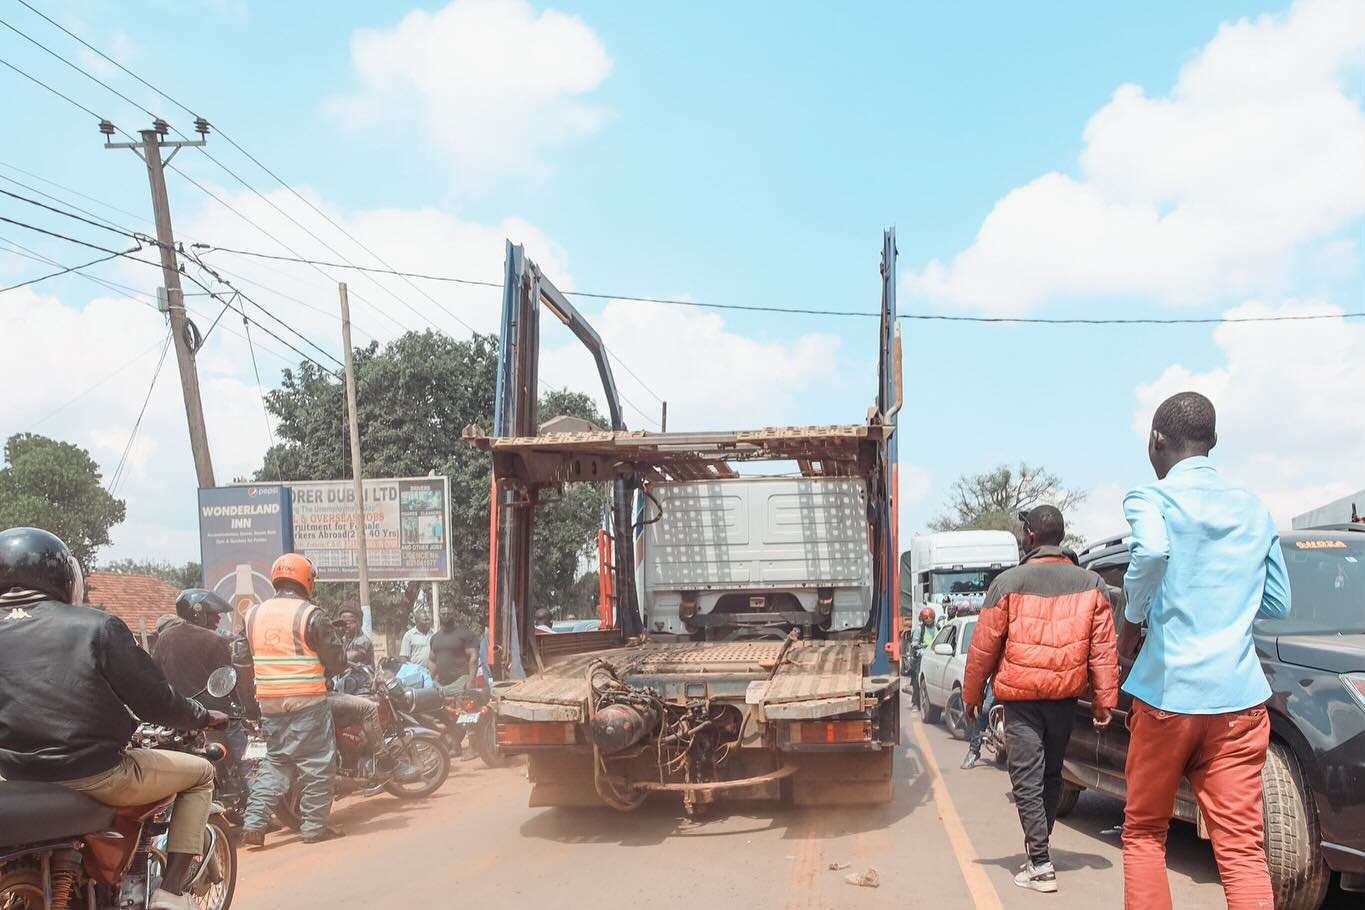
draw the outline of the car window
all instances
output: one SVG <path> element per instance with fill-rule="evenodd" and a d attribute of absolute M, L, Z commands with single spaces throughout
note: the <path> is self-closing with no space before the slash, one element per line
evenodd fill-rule
<path fill-rule="evenodd" d="M 1365 634 L 1365 539 L 1365 535 L 1352 533 L 1339 538 L 1317 537 L 1282 541 L 1282 547 L 1289 574 L 1291 594 L 1291 613 L 1283 619 L 1257 621 L 1257 630 L 1270 634 Z"/>
<path fill-rule="evenodd" d="M 962 633 L 958 650 L 958 654 L 965 654 L 968 652 L 977 622 L 976 619 L 963 624 Z"/>
<path fill-rule="evenodd" d="M 950 624 L 943 627 L 934 639 L 931 645 L 936 646 L 941 643 L 951 645 L 956 631 L 956 627 Z"/>

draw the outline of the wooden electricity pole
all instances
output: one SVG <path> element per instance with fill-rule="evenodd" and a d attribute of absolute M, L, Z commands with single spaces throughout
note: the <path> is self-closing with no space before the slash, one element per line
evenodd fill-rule
<path fill-rule="evenodd" d="M 204 145 L 209 124 L 201 119 L 195 123 L 201 138 L 195 141 L 169 141 L 164 139 L 168 128 L 164 121 L 157 120 L 152 128 L 140 131 L 141 142 L 113 143 L 106 139 L 105 148 L 132 149 L 145 161 L 150 186 L 169 322 L 177 359 L 198 486 L 202 488 L 213 488 L 215 483 L 195 361 L 195 351 L 191 349 L 183 294 L 176 256 L 164 168 L 180 148 Z M 112 135 L 114 127 L 106 122 L 101 122 L 101 131 L 107 136 Z M 172 154 L 163 161 L 160 153 L 163 148 L 173 148 Z"/>
<path fill-rule="evenodd" d="M 372 613 L 370 603 L 362 471 L 362 465 L 358 425 L 356 390 L 353 363 L 353 354 L 347 284 L 339 283 L 347 406 L 356 518 L 359 585 L 363 632 L 373 639 Z"/>

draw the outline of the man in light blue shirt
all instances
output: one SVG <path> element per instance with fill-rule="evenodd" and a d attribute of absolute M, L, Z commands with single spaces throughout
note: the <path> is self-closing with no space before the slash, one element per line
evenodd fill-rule
<path fill-rule="evenodd" d="M 1255 652 L 1251 626 L 1257 617 L 1283 618 L 1291 608 L 1285 563 L 1272 518 L 1256 495 L 1219 475 L 1207 456 L 1217 442 L 1214 405 L 1201 394 L 1186 391 L 1164 401 L 1153 418 L 1147 453 L 1159 480 L 1127 493 L 1123 507 L 1132 529 L 1131 561 L 1125 577 L 1126 609 L 1118 650 L 1126 656 L 1142 644 L 1123 689 L 1135 699 L 1129 719 L 1130 741 L 1126 764 L 1127 798 L 1124 832 L 1125 907 L 1158 910 L 1172 906 L 1165 869 L 1165 841 L 1175 796 L 1182 777 L 1190 781 L 1206 822 L 1230 908 L 1274 907 L 1264 850 L 1261 775 L 1269 740 L 1269 723 L 1264 704 L 1272 694 Z"/>

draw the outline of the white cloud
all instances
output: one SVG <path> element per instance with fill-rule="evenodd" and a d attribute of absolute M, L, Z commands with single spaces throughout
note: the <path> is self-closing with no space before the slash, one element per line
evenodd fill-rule
<path fill-rule="evenodd" d="M 33 432 L 82 446 L 100 466 L 106 486 L 111 480 L 152 380 L 166 330 L 163 315 L 131 298 L 102 297 L 76 308 L 29 287 L 0 296 L 0 323 L 7 327 L 7 365 L 17 375 L 45 378 L 28 384 L 23 395 L 11 396 L 0 415 L 0 439 L 18 432 Z M 113 530 L 114 544 L 101 557 L 151 557 L 181 560 L 195 558 L 195 480 L 174 353 L 167 353 L 115 495 L 127 500 L 128 520 Z M 212 338 L 201 367 L 205 415 L 218 479 L 222 482 L 256 468 L 265 447 L 266 429 L 254 381 L 222 372 L 215 364 L 246 363 L 244 342 L 219 329 Z"/>
<path fill-rule="evenodd" d="M 1365 361 L 1365 325 L 1351 321 L 1326 320 L 1264 324 L 1222 324 L 1212 336 L 1223 354 L 1222 365 L 1200 373 L 1178 364 L 1169 366 L 1157 379 L 1136 389 L 1137 404 L 1132 425 L 1135 434 L 1146 437 L 1155 408 L 1170 394 L 1194 389 L 1210 397 L 1217 409 L 1219 442 L 1213 457 L 1232 476 L 1257 491 L 1284 526 L 1293 515 L 1365 486 L 1365 382 L 1361 382 L 1359 365 Z M 1340 308 L 1318 301 L 1289 301 L 1277 307 L 1254 301 L 1228 311 L 1229 317 L 1341 312 Z"/>
<path fill-rule="evenodd" d="M 354 93 L 330 97 L 325 106 L 341 125 L 356 131 L 414 123 L 448 155 L 459 187 L 481 188 L 503 175 L 541 177 L 549 170 L 542 154 L 547 147 L 594 132 L 608 116 L 604 108 L 582 100 L 602 83 L 611 70 L 611 61 L 598 35 L 578 17 L 548 9 L 538 14 L 526 0 L 455 0 L 434 13 L 414 10 L 391 29 L 362 29 L 351 40 L 352 62 L 359 85 Z"/>
<path fill-rule="evenodd" d="M 935 259 L 909 281 L 910 290 L 955 306 L 1022 313 L 1058 296 L 1152 296 L 1178 306 L 1276 286 L 1285 280 L 1301 246 L 1327 239 L 1365 214 L 1365 113 L 1347 80 L 1365 55 L 1365 9 L 1358 0 L 1299 0 L 1288 14 L 1227 23 L 1183 70 L 1169 96 L 1149 96 L 1139 85 L 1123 84 L 1086 125 L 1077 176 L 1049 172 L 1002 197 L 985 220 L 973 244 L 947 263 Z"/>
<path fill-rule="evenodd" d="M 752 428 L 811 422 L 804 401 L 812 392 L 840 382 L 840 341 L 836 336 L 816 333 L 802 335 L 790 341 L 763 340 L 736 333 L 715 313 L 653 303 L 612 300 L 591 321 L 605 342 L 654 390 L 669 401 L 669 430 Z M 573 338 L 559 345 L 546 339 L 541 372 L 541 387 L 569 386 L 590 393 L 603 406 L 596 370 L 585 349 Z M 613 362 L 613 372 L 618 388 L 655 421 L 646 420 L 636 411 L 626 407 L 626 423 L 636 429 L 657 429 L 658 403 L 628 374 Z M 843 422 L 859 422 L 864 418 L 863 407 L 854 406 Z M 541 323 L 544 337 L 557 325 L 548 316 Z"/>
<path fill-rule="evenodd" d="M 1068 532 L 1089 542 L 1127 531 L 1128 527 L 1122 508 L 1122 497 L 1124 492 L 1118 484 L 1108 483 L 1090 488 L 1084 501 L 1078 506 L 1072 509 L 1066 517 Z"/>

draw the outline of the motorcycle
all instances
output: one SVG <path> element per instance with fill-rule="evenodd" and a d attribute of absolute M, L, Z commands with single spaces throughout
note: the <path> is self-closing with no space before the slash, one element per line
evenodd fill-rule
<path fill-rule="evenodd" d="M 380 724 L 384 735 L 384 750 L 401 766 L 405 764 L 416 770 L 416 779 L 404 780 L 402 776 L 382 776 L 377 770 L 375 758 L 369 754 L 363 729 L 359 726 L 338 727 L 335 731 L 336 743 L 336 792 L 338 796 L 359 792 L 368 797 L 386 791 L 402 799 L 418 799 L 428 797 L 445 782 L 450 770 L 450 756 L 440 733 L 422 724 L 411 712 L 409 689 L 389 673 L 375 675 L 373 690 L 369 697 L 378 704 Z M 275 811 L 276 819 L 287 828 L 298 830 L 303 816 L 300 809 L 301 789 L 297 780 Z"/>
<path fill-rule="evenodd" d="M 987 716 L 987 723 L 982 742 L 983 753 L 989 755 L 997 765 L 1004 765 L 1007 758 L 1007 753 L 1004 729 L 1004 704 L 996 703 L 992 707 Z"/>
<path fill-rule="evenodd" d="M 55 783 L 0 781 L 0 845 L 0 908 L 10 910 L 132 910 L 146 907 L 151 895 L 160 884 L 166 860 L 166 834 L 174 796 L 143 806 L 114 808 Z M 222 806 L 214 803 L 205 833 L 205 849 L 186 876 L 186 892 L 201 910 L 229 910 L 237 878 L 237 857 Z M 207 742 L 201 732 L 142 725 L 133 736 L 135 746 L 186 752 L 220 763 L 228 751 L 219 743 Z M 210 675 L 206 691 L 215 697 L 224 697 L 237 683 L 233 668 L 222 668 Z"/>
<path fill-rule="evenodd" d="M 433 728 L 441 732 L 452 755 L 459 756 L 468 745 L 488 768 L 504 767 L 510 760 L 498 752 L 496 741 L 496 719 L 492 709 L 490 691 L 479 676 L 474 683 L 462 689 L 447 687 L 435 690 L 427 689 L 410 690 L 409 695 L 414 713 Z"/>

